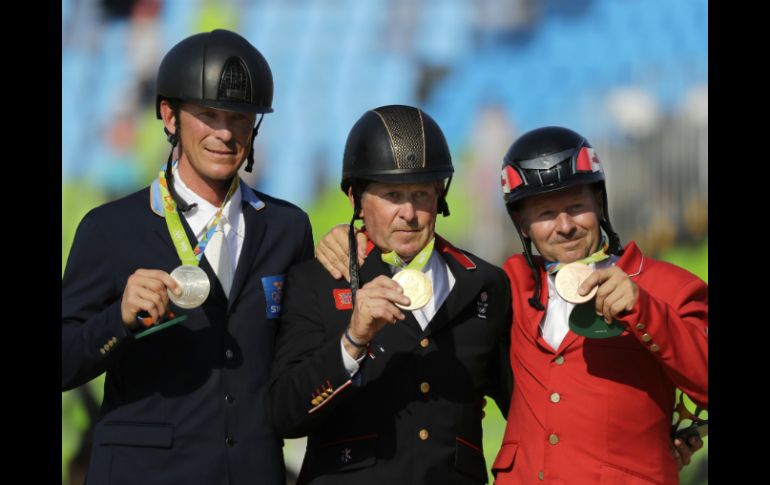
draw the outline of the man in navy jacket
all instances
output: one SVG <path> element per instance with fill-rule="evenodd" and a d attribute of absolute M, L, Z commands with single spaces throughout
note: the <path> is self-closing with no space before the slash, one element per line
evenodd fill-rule
<path fill-rule="evenodd" d="M 252 144 L 257 132 L 256 116 L 272 111 L 272 75 L 265 59 L 246 39 L 230 31 L 217 30 L 188 37 L 170 50 L 159 67 L 156 108 L 173 148 L 165 167 L 150 187 L 88 212 L 78 228 L 62 282 L 62 391 L 79 386 L 106 371 L 104 399 L 96 428 L 87 482 L 95 484 L 152 483 L 207 484 L 285 484 L 282 442 L 270 424 L 267 392 L 284 277 L 290 265 L 312 257 L 312 233 L 306 213 L 291 204 L 253 190 L 239 179 L 238 170 L 247 159 L 247 171 L 253 163 Z M 169 292 L 183 298 L 182 285 L 169 274 L 184 261 L 200 268 L 211 289 L 201 306 L 182 309 L 169 301 Z M 217 259 L 210 250 L 217 232 L 221 232 Z M 185 321 L 163 328 L 159 325 L 180 317 Z M 180 158 L 171 162 L 176 147 Z"/>

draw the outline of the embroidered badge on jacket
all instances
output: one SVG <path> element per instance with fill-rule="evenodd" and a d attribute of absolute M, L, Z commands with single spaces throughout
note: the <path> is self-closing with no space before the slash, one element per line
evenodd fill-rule
<path fill-rule="evenodd" d="M 487 317 L 486 315 L 488 307 L 488 295 L 486 291 L 480 292 L 479 298 L 477 302 L 477 317 L 479 318 L 486 319 Z"/>
<path fill-rule="evenodd" d="M 285 275 L 277 275 L 275 276 L 263 277 L 262 282 L 266 303 L 266 317 L 269 319 L 279 318 L 281 311 L 282 290 L 285 279 Z"/>
<path fill-rule="evenodd" d="M 352 460 L 351 453 L 352 450 L 350 448 L 346 448 L 342 450 L 341 458 L 341 462 L 343 463 L 347 463 Z"/>
<path fill-rule="evenodd" d="M 348 310 L 352 309 L 352 294 L 350 289 L 334 289 L 333 291 L 335 306 L 338 310 Z"/>

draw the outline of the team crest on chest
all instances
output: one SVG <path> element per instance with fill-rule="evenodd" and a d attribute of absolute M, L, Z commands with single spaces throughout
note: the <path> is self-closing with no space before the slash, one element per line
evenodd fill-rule
<path fill-rule="evenodd" d="M 274 319 L 280 317 L 281 311 L 281 304 L 283 287 L 285 280 L 285 275 L 276 275 L 262 278 L 262 283 L 265 296 L 266 308 L 266 319 Z"/>
<path fill-rule="evenodd" d="M 488 295 L 486 291 L 482 291 L 479 295 L 477 302 L 477 318 L 487 319 L 487 312 L 489 303 L 488 302 Z"/>
<path fill-rule="evenodd" d="M 346 448 L 342 450 L 341 455 L 341 462 L 343 463 L 347 463 L 352 460 L 351 451 L 353 451 L 349 448 Z"/>
<path fill-rule="evenodd" d="M 350 289 L 334 289 L 333 292 L 335 307 L 339 310 L 348 310 L 352 309 L 352 293 Z"/>

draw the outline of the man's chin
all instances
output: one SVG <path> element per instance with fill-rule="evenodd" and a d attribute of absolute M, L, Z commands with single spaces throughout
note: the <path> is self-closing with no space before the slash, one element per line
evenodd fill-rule
<path fill-rule="evenodd" d="M 589 256 L 584 250 L 576 249 L 573 251 L 566 251 L 559 255 L 559 262 L 566 264 L 573 262 L 578 261 Z"/>
<path fill-rule="evenodd" d="M 422 248 L 418 242 L 409 243 L 399 244 L 394 245 L 394 250 L 402 259 L 406 260 L 410 260 L 418 254 Z"/>
<path fill-rule="evenodd" d="M 238 169 L 231 166 L 225 167 L 218 167 L 217 169 L 209 171 L 208 176 L 211 180 L 215 180 L 221 182 L 229 181 L 230 179 L 238 173 Z"/>

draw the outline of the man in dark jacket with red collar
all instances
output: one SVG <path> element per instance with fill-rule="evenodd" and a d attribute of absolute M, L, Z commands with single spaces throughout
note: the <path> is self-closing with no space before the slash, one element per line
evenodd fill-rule
<path fill-rule="evenodd" d="M 289 271 L 284 310 L 280 322 L 271 392 L 275 425 L 284 437 L 309 436 L 299 483 L 328 484 L 475 484 L 487 482 L 487 470 L 482 450 L 482 404 L 485 393 L 495 398 L 501 409 L 507 409 L 511 390 L 508 336 L 510 332 L 510 293 L 503 271 L 455 247 L 434 233 L 437 213 L 449 214 L 445 198 L 453 169 L 446 141 L 437 124 L 424 111 L 408 106 L 385 106 L 366 112 L 350 131 L 344 154 L 342 187 L 354 209 L 354 219 L 363 218 L 369 239 L 360 273 L 356 260 L 351 261 L 351 284 L 333 278 L 316 260 L 300 264 Z"/>

